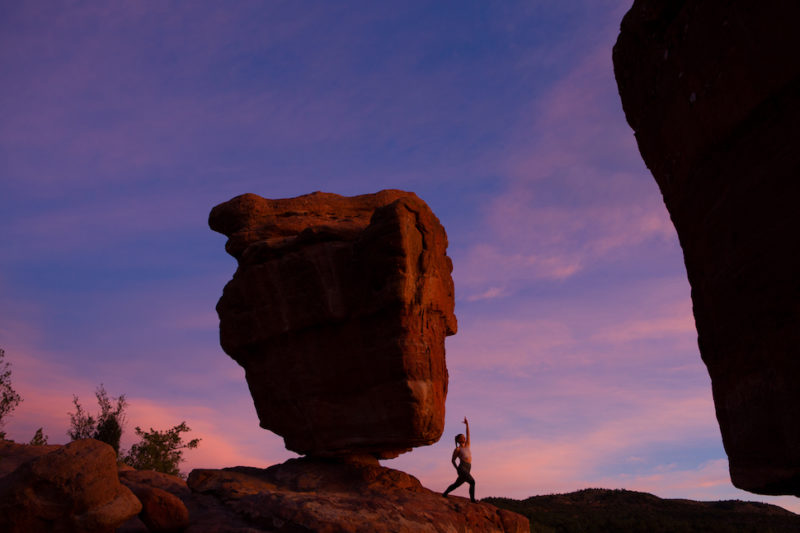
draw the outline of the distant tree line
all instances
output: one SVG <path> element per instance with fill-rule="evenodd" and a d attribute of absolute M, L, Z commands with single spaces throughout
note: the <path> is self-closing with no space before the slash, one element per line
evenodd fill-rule
<path fill-rule="evenodd" d="M 481 501 L 527 516 L 530 522 L 530 531 L 538 533 L 605 533 L 609 532 L 648 533 L 793 533 L 800 531 L 800 516 L 776 506 L 755 502 L 726 501 L 714 502 L 703 502 L 684 500 L 662 499 L 650 494 L 619 489 L 585 489 L 572 493 L 530 497 L 524 501 L 505 498 L 486 498 Z"/>

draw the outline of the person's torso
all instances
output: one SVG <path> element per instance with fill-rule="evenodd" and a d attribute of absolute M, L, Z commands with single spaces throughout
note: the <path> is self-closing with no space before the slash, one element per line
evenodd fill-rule
<path fill-rule="evenodd" d="M 462 446 L 458 448 L 457 455 L 462 463 L 471 463 L 471 452 L 469 446 Z"/>

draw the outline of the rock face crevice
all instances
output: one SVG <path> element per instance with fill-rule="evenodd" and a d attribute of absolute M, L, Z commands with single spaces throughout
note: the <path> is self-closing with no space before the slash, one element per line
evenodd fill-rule
<path fill-rule="evenodd" d="M 800 2 L 720 2 L 637 0 L 624 18 L 614 52 L 614 68 L 625 115 L 635 133 L 641 155 L 658 184 L 680 240 L 690 284 L 700 352 L 711 377 L 714 402 L 733 482 L 739 488 L 763 494 L 800 494 L 800 353 L 800 240 L 797 236 L 800 229 L 800 151 L 797 147 L 800 118 L 800 72 L 795 35 Z"/>
<path fill-rule="evenodd" d="M 243 366 L 261 426 L 283 436 L 287 448 L 299 453 L 320 456 L 372 455 L 387 459 L 417 446 L 431 444 L 440 438 L 444 423 L 444 405 L 447 389 L 444 338 L 456 332 L 452 263 L 446 254 L 447 238 L 443 227 L 424 202 L 412 193 L 390 190 L 351 198 L 320 192 L 295 198 L 270 200 L 248 193 L 213 208 L 209 220 L 211 228 L 229 237 L 225 249 L 238 260 L 238 268 L 217 305 L 222 349 Z"/>

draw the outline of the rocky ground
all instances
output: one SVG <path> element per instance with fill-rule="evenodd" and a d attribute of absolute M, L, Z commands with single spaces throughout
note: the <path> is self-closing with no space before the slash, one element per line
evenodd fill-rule
<path fill-rule="evenodd" d="M 376 459 L 365 456 L 333 459 L 294 459 L 266 469 L 235 467 L 218 470 L 204 469 L 192 471 L 187 480 L 151 471 L 140 471 L 117 465 L 112 447 L 90 438 L 63 446 L 33 446 L 0 441 L 0 531 L 26 533 L 39 531 L 140 533 L 181 531 L 186 533 L 323 532 L 464 532 L 469 531 L 521 533 L 529 531 L 528 521 L 521 515 L 484 503 L 472 503 L 461 497 L 442 498 L 441 494 L 424 488 L 416 478 L 405 473 L 380 466 Z"/>

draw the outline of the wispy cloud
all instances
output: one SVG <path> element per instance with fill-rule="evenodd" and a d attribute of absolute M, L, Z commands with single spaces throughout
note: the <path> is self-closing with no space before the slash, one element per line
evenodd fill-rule
<path fill-rule="evenodd" d="M 599 416 L 588 423 L 572 424 L 565 417 L 556 436 L 542 427 L 524 426 L 516 437 L 497 438 L 495 428 L 487 428 L 491 414 L 475 410 L 470 416 L 473 438 L 474 470 L 481 496 L 500 495 L 522 498 L 537 494 L 564 492 L 595 486 L 644 490 L 648 486 L 617 484 L 625 477 L 645 480 L 662 474 L 662 464 L 654 461 L 652 449 L 683 447 L 686 441 L 714 431 L 708 428 L 707 417 L 714 414 L 710 395 L 703 390 L 699 395 L 670 402 L 666 394 L 649 398 L 638 395 L 636 403 L 627 404 L 626 409 Z M 450 439 L 429 449 L 417 450 L 396 462 L 419 476 L 432 487 L 443 487 L 451 481 L 452 471 L 447 461 L 447 448 L 451 446 Z M 684 477 L 702 467 L 702 462 L 689 467 L 682 467 Z M 582 408 L 578 402 L 562 406 L 565 411 Z M 606 474 L 610 469 L 621 473 L 612 478 Z M 528 409 L 535 411 L 538 406 L 530 405 Z"/>
<path fill-rule="evenodd" d="M 505 151 L 498 155 L 506 185 L 505 190 L 487 199 L 481 212 L 485 225 L 476 242 L 465 249 L 454 251 L 456 262 L 455 276 L 468 301 L 488 292 L 490 287 L 503 287 L 502 295 L 509 296 L 532 283 L 562 281 L 591 270 L 599 264 L 635 254 L 646 255 L 653 248 L 672 251 L 677 248 L 677 237 L 656 187 L 639 158 L 633 137 L 619 109 L 608 49 L 604 44 L 589 53 L 543 95 L 532 102 L 511 130 Z"/>
<path fill-rule="evenodd" d="M 282 439 L 272 433 L 259 428 L 253 405 L 246 388 L 239 394 L 213 395 L 215 402 L 190 403 L 183 399 L 177 399 L 167 390 L 160 395 L 154 394 L 144 397 L 128 394 L 127 422 L 121 445 L 125 450 L 138 440 L 133 428 L 166 430 L 185 420 L 192 431 L 184 436 L 186 440 L 197 437 L 202 439 L 200 447 L 184 454 L 186 462 L 181 468 L 188 471 L 194 468 L 219 468 L 232 465 L 267 466 L 295 456 L 284 448 Z M 73 395 L 77 395 L 82 406 L 90 413 L 97 411 L 94 393 L 99 383 L 91 383 L 91 377 L 75 377 L 51 361 L 45 361 L 35 352 L 17 345 L 6 347 L 11 365 L 13 384 L 24 400 L 8 420 L 5 429 L 9 437 L 19 442 L 28 442 L 37 428 L 42 427 L 51 444 L 68 443 L 69 413 L 75 411 L 72 401 Z M 127 393 L 118 383 L 104 384 L 111 396 Z M 214 385 L 206 380 L 195 385 L 207 391 L 214 391 Z"/>
<path fill-rule="evenodd" d="M 466 300 L 471 302 L 484 300 L 488 300 L 497 298 L 501 298 L 507 294 L 507 290 L 502 287 L 490 287 L 482 293 L 472 295 L 467 297 Z"/>

